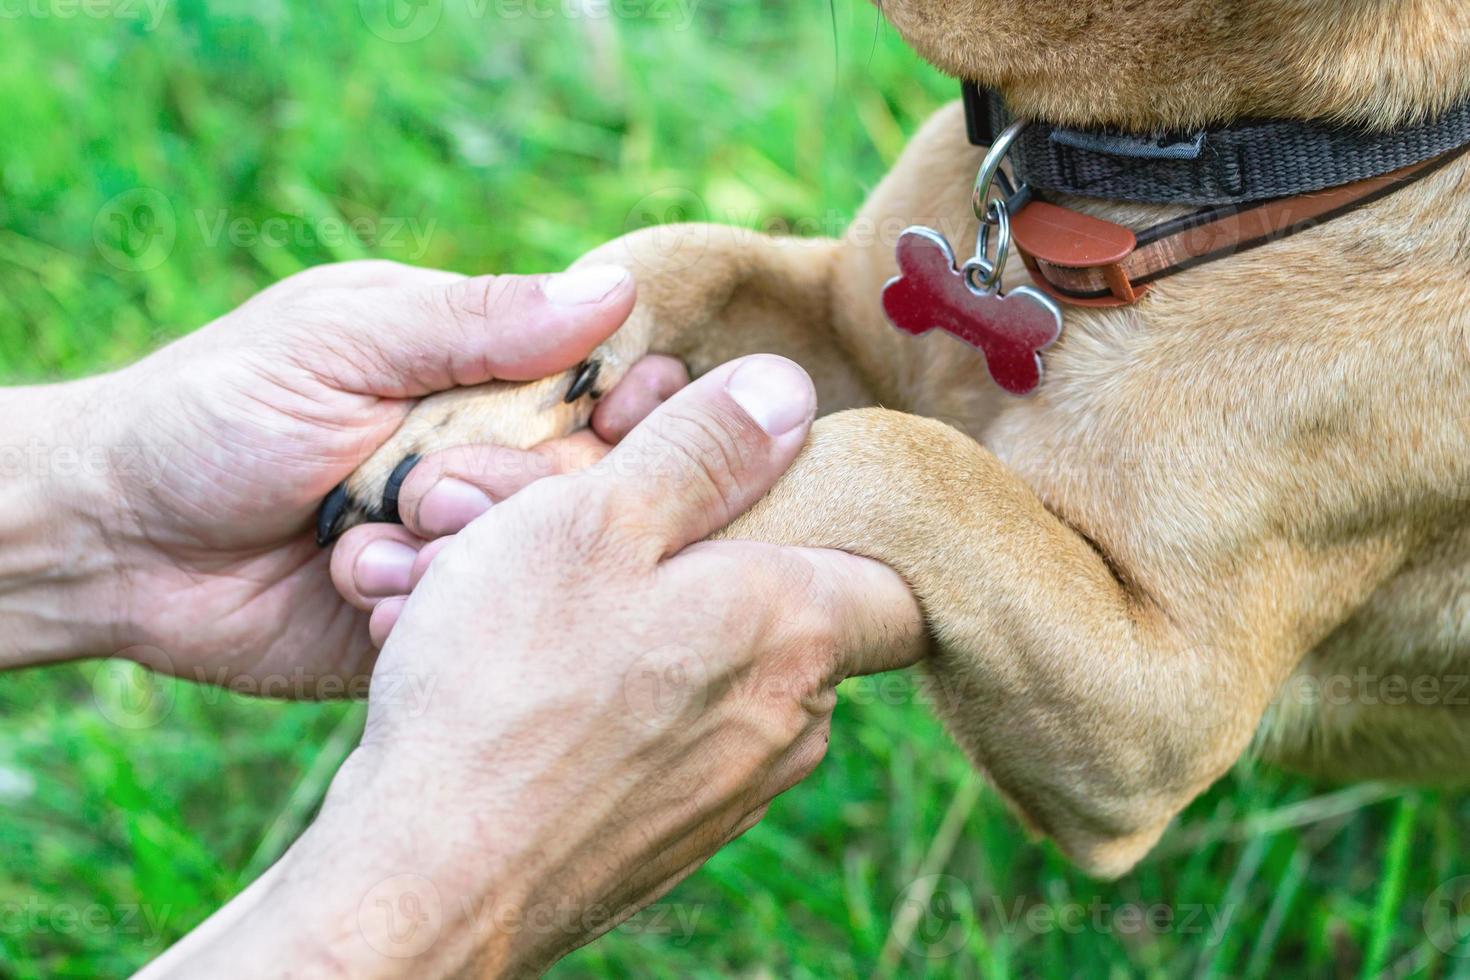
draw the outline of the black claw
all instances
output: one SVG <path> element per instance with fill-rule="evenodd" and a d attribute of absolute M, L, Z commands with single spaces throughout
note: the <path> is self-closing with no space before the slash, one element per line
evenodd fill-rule
<path fill-rule="evenodd" d="M 336 538 L 348 509 L 349 500 L 345 482 L 337 485 L 323 500 L 318 511 L 316 525 L 316 542 L 319 547 L 326 547 Z"/>
<path fill-rule="evenodd" d="M 403 482 L 420 459 L 420 455 L 415 453 L 407 456 L 398 464 L 390 474 L 384 488 L 381 506 L 376 516 L 380 521 L 402 524 L 403 522 L 399 512 L 398 499 Z"/>
<path fill-rule="evenodd" d="M 600 360 L 588 360 L 581 365 L 564 398 L 565 403 L 571 403 L 581 397 L 589 391 L 597 379 L 600 369 Z"/>

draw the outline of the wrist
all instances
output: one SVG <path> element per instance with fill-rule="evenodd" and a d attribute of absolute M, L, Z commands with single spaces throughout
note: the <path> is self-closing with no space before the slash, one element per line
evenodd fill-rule
<path fill-rule="evenodd" d="M 425 797 L 425 772 L 395 774 L 380 766 L 372 750 L 359 749 L 342 766 L 314 824 L 266 874 L 151 967 L 148 976 L 229 976 L 240 972 L 241 962 L 252 962 L 259 972 L 261 950 L 277 951 L 294 976 L 383 980 L 400 977 L 517 976 L 530 973 L 515 948 L 526 878 L 510 859 L 502 859 L 472 843 L 483 831 L 481 816 L 462 807 L 438 807 Z"/>
<path fill-rule="evenodd" d="M 0 393 L 0 668 L 117 653 L 120 633 L 119 567 L 109 540 L 109 511 L 114 505 L 109 487 L 116 459 L 97 438 L 105 381 L 97 378 L 62 384 L 11 389 Z"/>
<path fill-rule="evenodd" d="M 517 809 L 509 795 L 477 807 L 463 793 L 450 800 L 436 800 L 436 789 L 455 780 L 435 764 L 432 751 L 418 755 L 419 763 L 407 768 L 385 761 L 378 746 L 359 746 L 339 770 L 317 821 L 302 839 L 292 862 L 302 881 L 332 878 L 334 927 L 321 933 L 339 940 L 321 953 L 323 963 L 350 964 L 349 975 L 390 976 L 518 976 L 527 972 L 520 917 L 542 872 L 531 865 L 541 854 L 530 846 L 533 828 L 506 826 L 500 817 Z"/>

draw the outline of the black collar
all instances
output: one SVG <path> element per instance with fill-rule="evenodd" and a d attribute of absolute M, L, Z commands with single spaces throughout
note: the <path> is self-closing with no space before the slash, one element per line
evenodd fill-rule
<path fill-rule="evenodd" d="M 1470 143 L 1470 101 L 1455 107 L 1433 121 L 1384 133 L 1315 121 L 1247 120 L 1226 127 L 1187 134 L 1132 135 L 1102 130 L 1077 130 L 1038 124 L 1029 126 L 1012 148 L 1008 159 L 1022 184 L 1047 192 L 1134 202 L 1203 206 L 1234 205 L 1305 194 L 1376 177 L 1429 160 Z M 966 82 L 963 89 L 968 135 L 972 144 L 985 147 L 1012 119 L 999 96 Z"/>

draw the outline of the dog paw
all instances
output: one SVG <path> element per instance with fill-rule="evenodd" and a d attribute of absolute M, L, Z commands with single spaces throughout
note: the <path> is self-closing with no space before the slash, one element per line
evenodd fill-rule
<path fill-rule="evenodd" d="M 424 398 L 416 405 L 393 436 L 325 497 L 318 511 L 315 540 L 324 547 L 354 525 L 375 522 L 403 523 L 398 508 L 399 493 L 406 477 L 423 456 L 439 451 L 472 444 L 491 444 L 513 449 L 527 449 L 584 427 L 612 375 L 622 370 L 609 370 L 609 358 L 596 351 L 587 361 L 562 374 L 531 382 L 495 382 L 438 393 Z"/>

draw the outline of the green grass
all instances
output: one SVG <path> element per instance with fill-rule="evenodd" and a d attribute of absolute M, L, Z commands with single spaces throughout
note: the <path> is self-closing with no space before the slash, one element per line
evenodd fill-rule
<path fill-rule="evenodd" d="M 470 272 L 547 270 L 638 223 L 683 216 L 771 227 L 808 218 L 827 228 L 851 214 L 921 119 L 955 89 L 905 50 L 867 4 L 625 1 L 617 21 L 496 17 L 477 0 L 443 0 L 441 21 L 422 38 L 392 42 L 376 2 L 175 1 L 151 25 L 129 0 L 98 20 L 54 0 L 4 20 L 0 121 L 0 368 L 13 381 L 69 377 L 119 364 L 224 312 L 272 280 L 318 262 L 375 255 Z M 1423 927 L 1437 887 L 1470 870 L 1463 843 L 1470 802 L 1448 795 L 1320 786 L 1261 769 L 1241 768 L 1189 809 L 1155 855 L 1122 881 L 1100 885 L 1071 870 L 1049 846 L 1033 844 L 948 743 L 912 683 L 847 685 L 827 760 L 813 778 L 777 802 L 768 818 L 645 916 L 562 964 L 558 976 L 751 977 L 1440 975 L 1470 977 L 1470 959 L 1444 955 Z M 117 976 L 144 962 L 258 874 L 299 832 L 361 724 L 360 706 L 263 703 L 94 664 L 19 672 L 0 679 L 0 976 Z M 1151 908 L 1152 926 L 1125 909 Z M 280 243 L 250 232 L 284 229 Z"/>

